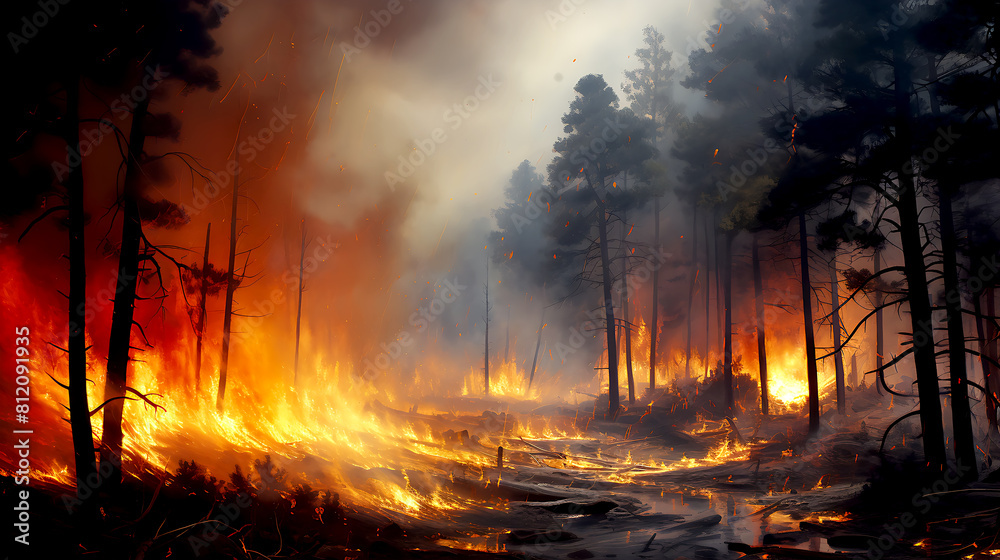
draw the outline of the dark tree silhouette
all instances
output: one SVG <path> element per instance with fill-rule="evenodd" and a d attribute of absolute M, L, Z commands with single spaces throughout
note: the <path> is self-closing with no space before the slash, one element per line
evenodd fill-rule
<path fill-rule="evenodd" d="M 649 128 L 628 109 L 619 110 L 617 96 L 601 76 L 589 75 L 582 78 L 575 87 L 578 97 L 570 104 L 570 111 L 562 118 L 567 136 L 559 139 L 553 147 L 557 155 L 549 167 L 550 182 L 557 191 L 561 203 L 556 213 L 558 221 L 566 220 L 566 225 L 557 237 L 557 242 L 577 249 L 581 255 L 595 248 L 599 255 L 595 265 L 600 267 L 600 279 L 597 283 L 602 287 L 608 357 L 609 393 L 609 416 L 616 417 L 620 404 L 614 305 L 611 237 L 609 233 L 609 222 L 616 212 L 634 205 L 638 197 L 635 192 L 627 192 L 619 183 L 629 171 L 637 171 L 655 152 L 649 141 Z M 597 232 L 596 245 L 585 236 L 592 228 Z"/>
<path fill-rule="evenodd" d="M 141 91 L 133 110 L 127 147 L 123 186 L 118 201 L 122 218 L 122 234 L 119 255 L 117 290 L 114 302 L 108 352 L 101 457 L 113 466 L 108 481 L 112 488 L 121 482 L 122 438 L 122 419 L 127 386 L 137 285 L 141 275 L 140 262 L 153 264 L 157 251 L 145 238 L 142 228 L 143 221 L 155 220 L 157 216 L 141 213 L 141 208 L 156 208 L 155 204 L 147 204 L 144 193 L 148 180 L 142 168 L 147 162 L 144 146 L 147 137 L 174 134 L 169 127 L 156 126 L 164 119 L 157 120 L 150 112 L 150 102 L 163 79 L 181 81 L 186 88 L 218 89 L 219 85 L 216 71 L 203 63 L 205 59 L 217 53 L 218 49 L 208 32 L 221 23 L 220 12 L 206 5 L 180 4 L 166 0 L 155 0 L 147 2 L 131 2 L 108 10 L 107 33 L 114 41 L 118 58 L 108 65 L 105 79 L 130 92 Z"/>
<path fill-rule="evenodd" d="M 651 143 L 658 147 L 660 139 L 666 136 L 670 128 L 680 122 L 679 109 L 671 94 L 671 81 L 675 72 L 671 65 L 672 53 L 664 48 L 664 36 L 650 25 L 643 29 L 643 46 L 636 50 L 635 55 L 642 67 L 624 72 L 626 79 L 622 87 L 634 113 L 650 120 L 653 125 Z M 652 271 L 652 293 L 650 331 L 649 390 L 655 389 L 655 378 L 658 359 L 658 346 L 660 330 L 659 311 L 659 266 Z M 660 186 L 652 196 L 654 232 L 653 246 L 656 251 L 661 251 L 660 226 L 660 213 L 665 186 Z"/>

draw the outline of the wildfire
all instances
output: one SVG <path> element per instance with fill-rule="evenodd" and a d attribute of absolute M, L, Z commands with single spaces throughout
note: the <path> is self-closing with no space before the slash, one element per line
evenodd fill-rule
<path fill-rule="evenodd" d="M 797 344 L 783 338 L 779 341 L 768 340 L 768 390 L 771 406 L 775 412 L 796 412 L 804 408 L 808 398 L 808 385 L 805 368 L 805 351 Z M 662 387 L 682 378 L 689 368 L 691 379 L 704 380 L 706 357 L 699 354 L 698 345 L 693 343 L 690 357 L 683 348 L 676 348 L 670 353 L 664 352 L 656 369 L 656 385 Z M 641 315 L 635 318 L 631 339 L 631 363 L 637 394 L 648 383 L 651 331 Z M 733 338 L 734 356 L 744 358 L 741 364 L 744 371 L 755 379 L 759 379 L 756 355 L 756 339 L 753 332 L 744 332 Z M 618 365 L 620 391 L 627 388 L 627 370 L 628 358 L 625 348 L 625 339 L 623 335 L 620 339 Z M 818 366 L 821 387 L 827 387 L 832 381 L 826 364 L 821 362 Z M 602 391 L 607 391 L 607 374 L 600 370 L 594 378 L 601 381 L 600 387 Z M 713 370 L 722 356 L 711 353 L 707 358 L 709 370 Z M 607 350 L 599 359 L 602 364 L 607 364 Z"/>
<path fill-rule="evenodd" d="M 649 460 L 632 462 L 630 456 L 625 467 L 607 477 L 610 482 L 645 484 L 641 477 L 688 469 L 715 466 L 734 461 L 746 460 L 750 453 L 750 447 L 727 438 L 710 449 L 703 458 L 695 458 L 684 456 L 677 460 L 668 461 L 651 459 Z"/>
<path fill-rule="evenodd" d="M 438 545 L 453 549 L 496 553 L 507 552 L 506 544 L 499 542 L 500 534 L 486 535 L 480 535 L 471 533 L 452 539 L 439 539 L 434 542 Z"/>
<path fill-rule="evenodd" d="M 58 485 L 65 486 L 70 485 L 74 483 L 73 476 L 70 472 L 68 466 L 61 465 L 57 462 L 53 462 L 49 469 L 34 474 L 39 478 L 50 481 Z"/>
<path fill-rule="evenodd" d="M 576 418 L 558 420 L 525 415 L 483 414 L 482 406 L 464 418 L 451 411 L 448 397 L 486 396 L 482 369 L 473 366 L 454 390 L 442 372 L 454 366 L 429 360 L 404 371 L 382 371 L 383 377 L 367 378 L 347 359 L 339 360 L 336 347 L 302 353 L 299 386 L 292 387 L 287 357 L 289 342 L 271 327 L 249 328 L 240 333 L 239 347 L 250 350 L 232 355 L 225 409 L 216 409 L 218 340 L 207 340 L 200 386 L 194 384 L 193 335 L 184 324 L 172 330 L 173 340 L 136 353 L 130 365 L 129 385 L 159 406 L 132 399 L 125 406 L 123 423 L 126 470 L 168 476 L 181 460 L 193 460 L 224 481 L 237 465 L 245 466 L 267 454 L 296 481 L 335 488 L 354 507 L 393 512 L 405 517 L 447 516 L 475 505 L 454 486 L 457 476 L 485 479 L 496 464 L 496 446 L 517 450 L 515 437 L 565 446 L 567 459 L 557 461 L 557 467 L 585 471 L 610 482 L 643 482 L 644 475 L 715 465 L 747 458 L 750 448 L 725 438 L 700 458 L 682 457 L 676 460 L 628 456 L 570 456 L 568 441 L 583 437 Z M 49 453 L 40 453 L 34 476 L 68 487 L 74 483 L 68 430 L 61 420 L 67 392 L 56 383 L 65 381 L 66 354 L 41 342 L 47 340 L 59 341 L 61 315 L 37 303 L 30 319 L 40 347 L 33 356 L 32 396 L 37 404 L 31 411 L 49 432 L 36 434 Z M 537 371 L 529 389 L 530 360 L 521 360 L 513 350 L 508 359 L 491 363 L 489 396 L 512 405 L 536 400 L 561 382 L 551 371 Z M 805 381 L 794 374 L 797 357 L 792 353 L 774 359 L 771 389 L 773 398 L 785 404 L 804 401 Z M 632 337 L 633 374 L 639 389 L 647 382 L 651 331 L 637 312 Z M 4 255 L 6 277 L 0 283 L 5 301 L 36 303 L 25 288 L 32 285 L 17 259 Z M 104 363 L 93 358 L 88 361 L 88 397 L 92 407 L 103 401 Z M 685 357 L 664 352 L 656 383 L 666 385 L 670 375 L 684 370 Z M 306 327 L 302 335 L 304 348 L 320 348 L 323 337 Z M 102 435 L 102 413 L 91 416 L 96 443 Z M 702 358 L 692 355 L 692 376 L 701 375 Z M 447 431 L 461 432 L 463 421 L 468 433 L 458 440 L 446 438 Z M 179 297 L 173 314 L 184 317 L 187 310 Z M 469 433 L 476 433 L 482 438 L 469 444 Z M 389 369 L 403 370 L 404 365 L 394 363 Z M 40 373 L 52 371 L 56 381 Z"/>
<path fill-rule="evenodd" d="M 768 360 L 768 391 L 773 406 L 779 411 L 783 409 L 794 412 L 800 410 L 806 405 L 808 398 L 808 382 L 805 371 L 805 351 L 795 346 L 784 346 L 780 348 L 769 349 Z M 821 388 L 830 384 L 832 380 L 824 363 L 818 363 L 819 380 Z"/>
<path fill-rule="evenodd" d="M 443 429 L 431 416 L 401 413 L 410 403 L 395 395 L 390 384 L 377 385 L 341 363 L 317 357 L 307 362 L 308 381 L 295 390 L 282 381 L 281 348 L 276 348 L 265 329 L 248 332 L 242 343 L 259 351 L 249 361 L 233 360 L 224 412 L 215 407 L 218 370 L 203 371 L 201 388 L 194 388 L 188 338 L 181 339 L 171 348 L 153 348 L 137 354 L 130 365 L 129 385 L 160 407 L 156 408 L 139 400 L 127 401 L 123 418 L 125 468 L 133 472 L 149 471 L 162 476 L 176 469 L 179 460 L 193 460 L 224 481 L 238 463 L 245 466 L 269 453 L 300 482 L 332 486 L 359 507 L 370 507 L 411 516 L 438 515 L 469 507 L 469 502 L 451 492 L 446 483 L 452 469 L 481 469 L 495 465 L 495 458 L 472 446 L 450 445 L 440 436 Z M 72 452 L 64 443 L 70 439 L 66 423 L 60 421 L 67 398 L 65 390 L 42 372 L 50 371 L 57 380 L 66 369 L 66 354 L 43 344 L 45 339 L 58 340 L 59 328 L 43 312 L 45 307 L 35 304 L 31 325 L 37 348 L 32 356 L 32 419 L 39 424 L 32 442 L 47 450 L 33 455 L 32 477 L 65 486 L 73 485 Z M 32 301 L 22 290 L 31 284 L 16 264 L 5 268 L 7 277 L 0 287 L 6 301 Z M 103 401 L 104 364 L 94 358 L 88 361 L 88 398 L 92 408 Z M 96 443 L 102 434 L 103 414 L 91 416 Z M 420 480 L 412 480 L 413 473 L 421 473 Z"/>
<path fill-rule="evenodd" d="M 530 370 L 526 371 L 524 364 L 519 364 L 515 355 L 512 353 L 508 359 L 497 364 L 491 364 L 490 373 L 490 384 L 489 395 L 495 397 L 505 397 L 522 400 L 536 400 L 539 396 L 539 384 L 541 380 L 536 369 L 536 378 L 529 389 Z M 473 367 L 463 381 L 461 392 L 462 396 L 479 395 L 484 395 L 485 381 L 482 369 Z"/>
<path fill-rule="evenodd" d="M 790 409 L 800 408 L 805 404 L 808 397 L 808 388 L 807 381 L 794 374 L 789 374 L 785 369 L 768 369 L 768 393 L 774 404 L 783 406 Z"/>

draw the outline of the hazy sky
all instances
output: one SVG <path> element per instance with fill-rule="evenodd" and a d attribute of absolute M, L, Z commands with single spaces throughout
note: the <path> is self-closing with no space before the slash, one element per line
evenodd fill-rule
<path fill-rule="evenodd" d="M 585 0 L 411 2 L 404 0 L 397 5 L 386 2 L 323 2 L 235 6 L 218 34 L 224 52 L 220 60 L 223 88 L 216 97 L 224 96 L 233 69 L 268 65 L 286 75 L 287 64 L 295 64 L 296 74 L 288 76 L 288 93 L 316 112 L 305 148 L 309 158 L 293 172 L 304 182 L 337 182 L 349 175 L 347 188 L 311 189 L 302 202 L 307 211 L 331 223 L 349 225 L 373 205 L 391 204 L 394 197 L 414 198 L 402 226 L 414 259 L 428 256 L 437 246 L 445 222 L 444 244 L 489 226 L 489 211 L 502 202 L 504 185 L 515 167 L 526 158 L 543 170 L 551 158 L 552 142 L 562 133 L 559 119 L 567 111 L 577 79 L 589 73 L 601 74 L 619 93 L 624 70 L 636 67 L 631 56 L 641 43 L 643 27 L 653 25 L 666 35 L 676 66 L 685 65 L 687 46 L 706 37 L 715 7 L 713 3 Z M 399 172 L 400 157 L 412 154 L 418 140 L 435 151 L 392 191 L 386 181 L 386 171 Z M 472 106 L 460 106 L 478 92 L 482 95 Z M 359 37 L 354 25 L 373 32 Z M 371 10 L 382 13 L 383 26 Z M 491 81 L 493 92 L 479 85 Z"/>
<path fill-rule="evenodd" d="M 336 255 L 311 278 L 308 305 L 318 321 L 333 321 L 367 353 L 407 324 L 406 319 L 442 278 L 459 278 L 471 288 L 459 304 L 448 308 L 441 323 L 479 342 L 485 238 L 494 225 L 490 212 L 503 203 L 504 189 L 514 169 L 526 158 L 544 173 L 580 77 L 600 73 L 619 94 L 625 70 L 637 67 L 633 52 L 642 45 L 642 29 L 651 24 L 664 34 L 679 74 L 686 72 L 686 53 L 693 44 L 706 45 L 716 6 L 688 1 L 510 0 L 427 1 L 381 0 L 258 2 L 230 0 L 231 12 L 213 34 L 222 50 L 211 62 L 219 73 L 221 87 L 217 92 L 172 96 L 169 102 L 184 124 L 180 142 L 210 169 L 223 169 L 236 141 L 237 123 L 244 122 L 238 138 L 260 133 L 277 110 L 295 116 L 251 161 L 243 157 L 245 191 L 254 204 L 242 205 L 241 215 L 248 227 L 240 247 L 260 246 L 249 269 L 263 272 L 260 284 L 240 295 L 248 310 L 274 287 L 288 288 L 280 279 L 295 266 L 300 218 L 305 217 L 313 233 L 327 235 L 340 244 Z M 185 230 L 177 233 L 179 245 L 197 243 L 207 222 L 227 223 L 229 184 Z M 385 173 L 408 174 L 399 168 L 401 157 L 415 156 L 419 147 L 434 152 L 391 189 Z M 177 174 L 176 193 L 163 194 L 190 205 L 191 189 L 184 171 Z M 680 209 L 670 209 L 664 219 L 666 229 L 689 227 Z M 689 112 L 702 107 L 700 94 L 677 89 Z M 533 310 L 515 330 L 534 333 L 537 319 Z M 227 237 L 213 234 L 213 255 L 225 255 Z M 280 327 L 288 314 L 285 308 L 268 321 Z"/>

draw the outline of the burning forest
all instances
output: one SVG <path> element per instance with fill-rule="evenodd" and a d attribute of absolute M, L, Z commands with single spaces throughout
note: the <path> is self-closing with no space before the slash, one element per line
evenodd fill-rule
<path fill-rule="evenodd" d="M 715 558 L 805 559 L 984 558 L 1000 555 L 997 406 L 1000 368 L 998 178 L 991 155 L 1000 143 L 1000 60 L 996 3 L 966 0 L 716 0 L 711 2 L 300 0 L 158 0 L 87 3 L 64 0 L 14 0 L 4 4 L 6 95 L 0 226 L 0 389 L 5 440 L 0 457 L 9 557 L 158 559 Z"/>

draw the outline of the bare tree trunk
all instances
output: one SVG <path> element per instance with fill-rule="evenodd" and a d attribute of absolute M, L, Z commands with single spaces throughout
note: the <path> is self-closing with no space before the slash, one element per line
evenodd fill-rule
<path fill-rule="evenodd" d="M 605 313 L 607 322 L 606 329 L 606 334 L 608 350 L 609 402 L 608 415 L 616 418 L 620 404 L 618 381 L 617 356 L 617 347 L 615 337 L 615 321 L 613 305 L 611 262 L 608 246 L 607 213 L 603 203 L 599 203 L 597 208 L 599 241 L 602 263 L 602 277 Z"/>
<path fill-rule="evenodd" d="M 687 315 L 687 329 L 686 342 L 685 365 L 685 379 L 691 379 L 691 363 L 693 320 L 693 309 L 694 299 L 698 278 L 697 251 L 697 238 L 696 205 L 695 210 L 692 215 L 692 233 L 691 237 L 692 249 L 692 271 L 689 284 L 689 293 Z"/>
<path fill-rule="evenodd" d="M 851 357 L 851 372 L 848 380 L 849 384 L 852 389 L 856 389 L 858 387 L 857 370 L 857 355 L 855 352 Z"/>
<path fill-rule="evenodd" d="M 630 405 L 634 405 L 635 401 L 635 386 L 632 363 L 631 342 L 631 325 L 629 321 L 628 299 L 626 297 L 626 309 L 623 311 L 625 323 L 624 327 L 627 375 L 629 391 L 629 401 Z"/>
<path fill-rule="evenodd" d="M 754 234 L 752 245 L 752 256 L 754 283 L 757 341 L 762 414 L 766 417 L 769 413 L 769 402 L 766 349 L 766 332 L 762 274 L 759 255 L 759 246 L 757 236 Z"/>
<path fill-rule="evenodd" d="M 506 326 L 506 339 L 505 343 L 504 358 L 503 360 L 505 364 L 509 360 L 510 340 L 510 306 L 508 303 L 508 310 Z"/>
<path fill-rule="evenodd" d="M 635 385 L 632 364 L 631 341 L 631 327 L 629 320 L 628 299 L 626 298 L 625 303 L 626 307 L 623 312 L 623 317 L 625 322 L 624 327 L 625 342 L 626 364 L 629 393 L 629 401 L 630 405 L 634 405 L 635 401 Z"/>
<path fill-rule="evenodd" d="M 489 256 L 487 252 L 486 261 L 486 271 L 485 294 L 486 314 L 484 322 L 485 324 L 485 339 L 484 362 L 484 379 L 485 395 L 490 395 L 489 350 L 489 314 L 490 310 L 489 293 Z"/>
<path fill-rule="evenodd" d="M 542 333 L 544 326 L 544 307 L 543 309 L 540 321 L 536 343 L 536 347 L 530 373 L 528 386 L 530 390 L 533 381 L 536 369 L 538 356 L 542 337 Z"/>
<path fill-rule="evenodd" d="M 950 386 L 955 452 L 957 462 L 967 468 L 966 477 L 975 481 L 978 475 L 977 460 L 968 392 L 968 376 L 966 368 L 966 347 L 963 310 L 959 283 L 957 258 L 958 244 L 955 226 L 950 185 L 938 182 L 939 220 L 941 240 L 943 277 L 945 286 L 945 304 L 947 312 L 947 321 Z M 932 89 L 929 93 L 932 112 L 935 116 L 941 115 L 936 93 Z M 934 56 L 928 56 L 931 83 L 937 82 L 936 62 Z"/>
<path fill-rule="evenodd" d="M 716 280 L 715 284 L 716 292 L 716 306 L 718 322 L 719 322 L 717 333 L 717 347 L 724 352 L 724 309 L 725 305 L 723 292 L 724 288 L 723 284 L 725 271 L 725 265 L 723 253 L 723 249 L 720 249 L 720 241 L 725 246 L 726 240 L 719 237 L 719 224 L 716 216 L 713 216 L 713 224 L 715 228 L 713 232 L 713 242 L 715 254 L 716 274 Z"/>
<path fill-rule="evenodd" d="M 145 141 L 144 122 L 148 111 L 149 101 L 148 97 L 134 108 L 131 124 L 122 202 L 123 220 L 117 282 L 109 341 L 106 379 L 104 392 L 103 425 L 101 452 L 101 461 L 110 464 L 109 475 L 106 480 L 110 488 L 118 488 L 122 479 L 121 467 L 122 455 L 122 422 L 131 346 L 131 332 L 134 321 L 134 309 L 139 268 L 139 248 L 142 236 L 141 221 L 136 200 L 138 184 L 141 172 L 140 161 Z"/>
<path fill-rule="evenodd" d="M 650 333 L 649 382 L 650 395 L 656 389 L 656 371 L 659 330 L 659 317 L 658 313 L 659 303 L 659 265 L 652 270 L 652 296 Z M 654 247 L 657 253 L 657 259 L 661 258 L 662 248 L 660 240 L 660 197 L 653 199 L 654 207 Z M 689 322 L 688 342 L 690 354 L 690 324 Z"/>
<path fill-rule="evenodd" d="M 650 326 L 651 334 L 649 368 L 649 388 L 651 396 L 655 388 L 656 365 L 658 357 L 657 352 L 660 327 L 658 310 L 659 306 L 659 265 L 652 270 L 652 295 L 651 322 Z M 657 259 L 662 258 L 662 246 L 660 236 L 660 215 L 661 197 L 653 198 L 654 209 L 654 248 L 657 253 Z M 659 109 L 654 97 L 650 107 L 653 126 L 652 142 L 653 146 L 657 146 L 659 137 L 657 125 Z M 690 324 L 689 322 L 688 343 L 688 357 L 690 354 Z M 654 83 L 654 91 L 656 86 Z"/>
<path fill-rule="evenodd" d="M 913 342 L 923 446 L 928 472 L 940 472 L 944 467 L 946 459 L 940 397 L 940 388 L 937 376 L 932 313 L 929 294 L 914 179 L 911 170 L 910 94 L 911 86 L 910 67 L 905 55 L 901 37 L 895 37 L 893 48 L 894 88 L 896 117 L 895 140 L 899 170 L 896 208 L 899 214 L 899 228 L 907 285 Z"/>
<path fill-rule="evenodd" d="M 987 314 L 988 318 L 987 327 L 986 356 L 991 360 L 996 361 L 998 358 L 998 332 L 996 315 L 995 296 L 995 286 L 986 286 L 986 292 Z M 995 376 L 992 375 L 990 380 L 992 384 L 989 389 L 995 396 L 997 392 L 995 388 L 996 382 Z M 991 367 L 991 374 L 995 371 Z"/>
<path fill-rule="evenodd" d="M 940 222 L 943 262 L 943 273 L 945 285 L 947 316 L 947 326 L 949 341 L 949 367 L 952 404 L 952 420 L 954 435 L 956 460 L 969 470 L 966 476 L 974 480 L 978 475 L 977 460 L 968 392 L 968 375 L 966 369 L 966 349 L 963 311 L 959 284 L 957 259 L 958 247 L 950 192 L 943 185 L 939 190 Z"/>
<path fill-rule="evenodd" d="M 228 362 L 231 339 L 231 333 L 233 302 L 233 298 L 236 287 L 235 264 L 237 237 L 237 229 L 236 225 L 238 209 L 239 189 L 238 175 L 239 166 L 237 161 L 232 198 L 230 228 L 230 242 L 228 264 L 226 298 L 224 316 L 222 350 L 220 365 L 220 374 L 217 398 L 217 409 L 221 412 L 224 408 L 224 403 L 228 369 Z"/>
<path fill-rule="evenodd" d="M 707 211 L 704 219 L 705 241 L 705 255 L 706 271 L 704 289 L 703 289 L 705 301 L 705 350 L 703 358 L 704 365 L 703 377 L 707 378 L 709 370 L 710 330 L 711 307 L 710 302 L 711 270 L 709 216 Z"/>
<path fill-rule="evenodd" d="M 300 249 L 300 258 L 297 307 L 296 320 L 295 341 L 294 364 L 293 385 L 298 388 L 298 377 L 300 349 L 301 321 L 302 303 L 304 287 L 303 281 L 304 263 L 304 257 L 306 245 L 306 235 L 304 219 L 302 225 Z"/>
<path fill-rule="evenodd" d="M 881 306 L 884 302 L 884 295 L 880 290 L 876 292 L 876 304 L 879 308 L 876 312 L 876 375 L 875 386 L 878 394 L 882 395 L 882 388 L 879 379 L 883 375 L 882 371 L 884 360 L 884 327 L 883 310 Z M 876 248 L 874 252 L 874 274 L 880 273 L 881 268 L 881 251 Z"/>
<path fill-rule="evenodd" d="M 209 253 L 210 245 L 211 222 L 207 225 L 205 247 L 203 255 L 202 275 L 200 285 L 200 294 L 199 317 L 197 322 L 196 343 L 196 357 L 195 388 L 196 394 L 200 389 L 200 375 L 202 364 L 203 342 L 203 338 L 207 323 L 207 303 L 208 281 Z"/>
<path fill-rule="evenodd" d="M 724 363 L 725 403 L 728 415 L 733 416 L 735 412 L 732 363 L 733 359 L 732 338 L 732 262 L 731 247 L 734 234 L 730 232 L 725 232 L 723 241 L 724 249 L 722 267 L 724 274 L 724 305 L 725 309 L 724 334 Z"/>
<path fill-rule="evenodd" d="M 623 253 L 622 280 L 623 284 L 622 299 L 623 315 L 624 323 L 623 323 L 625 343 L 626 366 L 629 396 L 629 404 L 634 406 L 635 400 L 635 387 L 632 364 L 631 341 L 631 334 L 629 288 L 628 284 L 629 272 L 628 251 L 625 245 L 626 229 L 626 215 L 623 211 L 622 232 Z"/>
<path fill-rule="evenodd" d="M 846 415 L 846 408 L 845 371 L 844 372 L 843 353 L 841 347 L 841 332 L 839 286 L 836 256 L 835 251 L 829 267 L 831 288 L 831 326 L 833 337 L 833 347 L 836 377 L 836 389 L 838 414 Z"/>
<path fill-rule="evenodd" d="M 76 166 L 71 166 L 65 185 L 68 196 L 69 271 L 68 316 L 68 392 L 70 421 L 74 455 L 77 496 L 82 503 L 80 511 L 81 519 L 93 519 L 96 508 L 95 494 L 87 481 L 95 477 L 97 472 L 94 449 L 94 439 L 87 393 L 86 330 L 86 259 L 83 164 L 81 160 Z M 71 77 L 67 82 L 67 104 L 64 134 L 69 153 L 80 153 L 79 122 L 79 77 Z"/>
<path fill-rule="evenodd" d="M 984 397 L 987 418 L 990 427 L 995 430 L 997 429 L 997 418 L 995 402 L 990 397 L 990 395 L 995 396 L 992 386 L 992 371 L 993 365 L 990 360 L 991 357 L 988 348 L 989 343 L 984 332 L 984 328 L 982 316 L 981 293 L 977 293 L 973 295 L 974 310 L 976 317 L 977 335 L 979 343 L 980 362 L 983 374 L 983 388 L 990 393 Z"/>
<path fill-rule="evenodd" d="M 809 395 L 808 399 L 809 415 L 809 433 L 814 434 L 818 432 L 820 424 L 819 419 L 819 395 L 814 332 L 811 296 L 808 235 L 805 212 L 801 211 L 799 215 L 800 241 L 800 260 L 806 356 L 806 364 Z"/>

